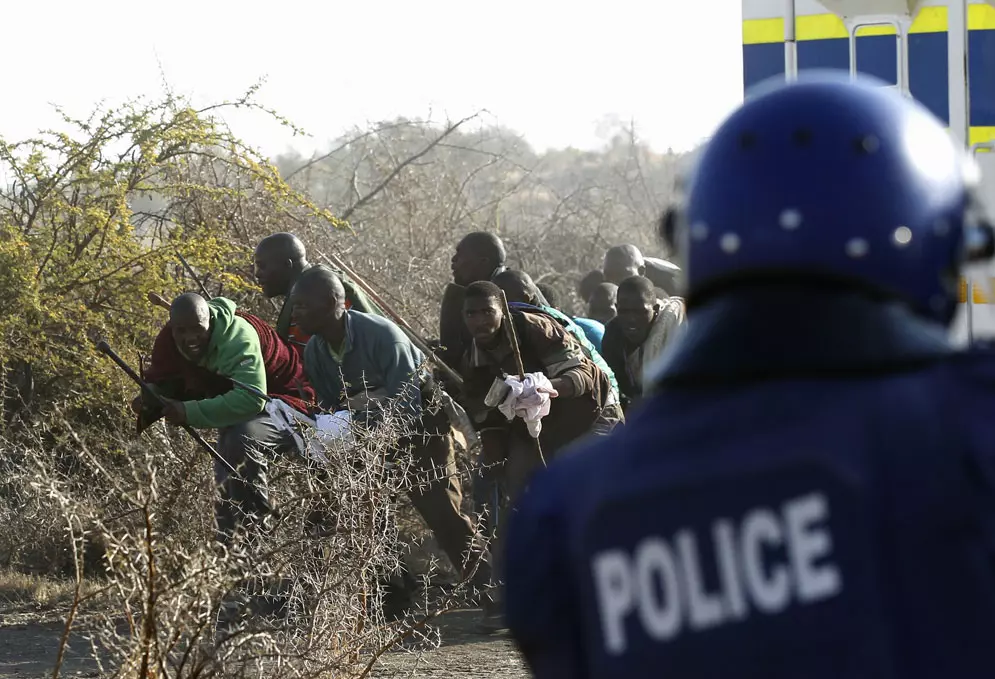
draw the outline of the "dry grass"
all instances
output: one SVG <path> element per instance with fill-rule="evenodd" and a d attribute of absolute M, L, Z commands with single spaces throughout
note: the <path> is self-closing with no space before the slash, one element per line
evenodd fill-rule
<path fill-rule="evenodd" d="M 0 604 L 27 604 L 42 608 L 50 608 L 66 606 L 72 602 L 75 590 L 75 581 L 8 570 L 0 570 Z M 100 587 L 96 584 L 84 579 L 83 588 L 84 595 L 89 596 L 97 592 Z"/>

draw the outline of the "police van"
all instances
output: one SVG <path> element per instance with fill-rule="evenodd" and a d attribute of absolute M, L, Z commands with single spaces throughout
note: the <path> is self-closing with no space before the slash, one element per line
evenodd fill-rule
<path fill-rule="evenodd" d="M 742 0 L 744 89 L 748 98 L 751 87 L 773 76 L 795 77 L 800 70 L 835 68 L 873 75 L 920 102 L 949 126 L 950 133 L 976 156 L 982 171 L 984 209 L 995 216 L 995 12 L 995 0 Z M 961 305 L 951 333 L 957 342 L 965 345 L 978 338 L 995 339 L 995 264 L 961 279 Z"/>

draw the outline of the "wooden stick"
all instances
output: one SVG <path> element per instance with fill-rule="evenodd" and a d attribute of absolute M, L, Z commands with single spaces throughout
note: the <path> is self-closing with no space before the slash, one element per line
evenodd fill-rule
<path fill-rule="evenodd" d="M 509 305 L 503 289 L 501 292 L 501 300 L 504 316 L 503 323 L 504 329 L 512 350 L 520 381 L 524 382 L 525 377 L 525 373 L 522 355 Z M 531 437 L 534 442 L 539 458 L 545 468 L 547 466 L 538 437 Z"/>
<path fill-rule="evenodd" d="M 203 282 L 198 277 L 191 266 L 181 254 L 177 252 L 177 256 L 179 260 L 193 280 L 197 283 L 203 296 L 208 300 L 212 299 L 213 297 L 207 289 Z"/>
<path fill-rule="evenodd" d="M 171 306 L 170 302 L 165 299 L 165 298 L 157 293 L 150 291 L 147 295 L 147 300 L 153 304 L 153 305 L 158 306 L 167 310 L 170 310 Z"/>

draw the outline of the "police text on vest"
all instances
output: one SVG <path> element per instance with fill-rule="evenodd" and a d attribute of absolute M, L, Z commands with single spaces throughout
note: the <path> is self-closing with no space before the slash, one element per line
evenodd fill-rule
<path fill-rule="evenodd" d="M 725 518 L 716 519 L 711 525 L 711 554 L 715 561 L 709 571 L 716 574 L 718 587 L 707 588 L 699 544 L 702 538 L 689 529 L 678 530 L 671 541 L 655 535 L 642 539 L 631 552 L 614 548 L 594 555 L 592 566 L 605 647 L 609 653 L 619 655 L 627 652 L 626 619 L 634 613 L 648 637 L 657 641 L 673 640 L 686 629 L 696 631 L 744 620 L 754 613 L 777 614 L 794 605 L 807 605 L 836 596 L 842 591 L 842 576 L 832 560 L 832 537 L 824 522 L 830 513 L 825 495 L 816 492 L 784 502 L 780 512 L 761 507 L 750 510 L 738 522 Z M 770 552 L 780 549 L 786 557 L 777 560 Z"/>

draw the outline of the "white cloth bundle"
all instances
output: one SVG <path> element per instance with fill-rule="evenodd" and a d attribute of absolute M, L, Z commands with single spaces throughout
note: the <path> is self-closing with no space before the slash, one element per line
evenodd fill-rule
<path fill-rule="evenodd" d="M 350 411 L 346 410 L 341 410 L 334 413 L 324 414 L 319 414 L 316 418 L 316 428 L 319 439 L 329 442 L 338 441 L 345 443 L 354 443 L 354 437 L 352 431 L 352 420 Z"/>
<path fill-rule="evenodd" d="M 550 407 L 550 399 L 557 397 L 558 393 L 544 373 L 526 373 L 522 381 L 516 376 L 510 376 L 505 379 L 505 383 L 510 387 L 511 391 L 502 403 L 498 406 L 498 410 L 510 421 L 517 416 L 524 420 L 530 435 L 534 438 L 538 437 L 541 431 L 541 419 L 549 413 Z"/>

